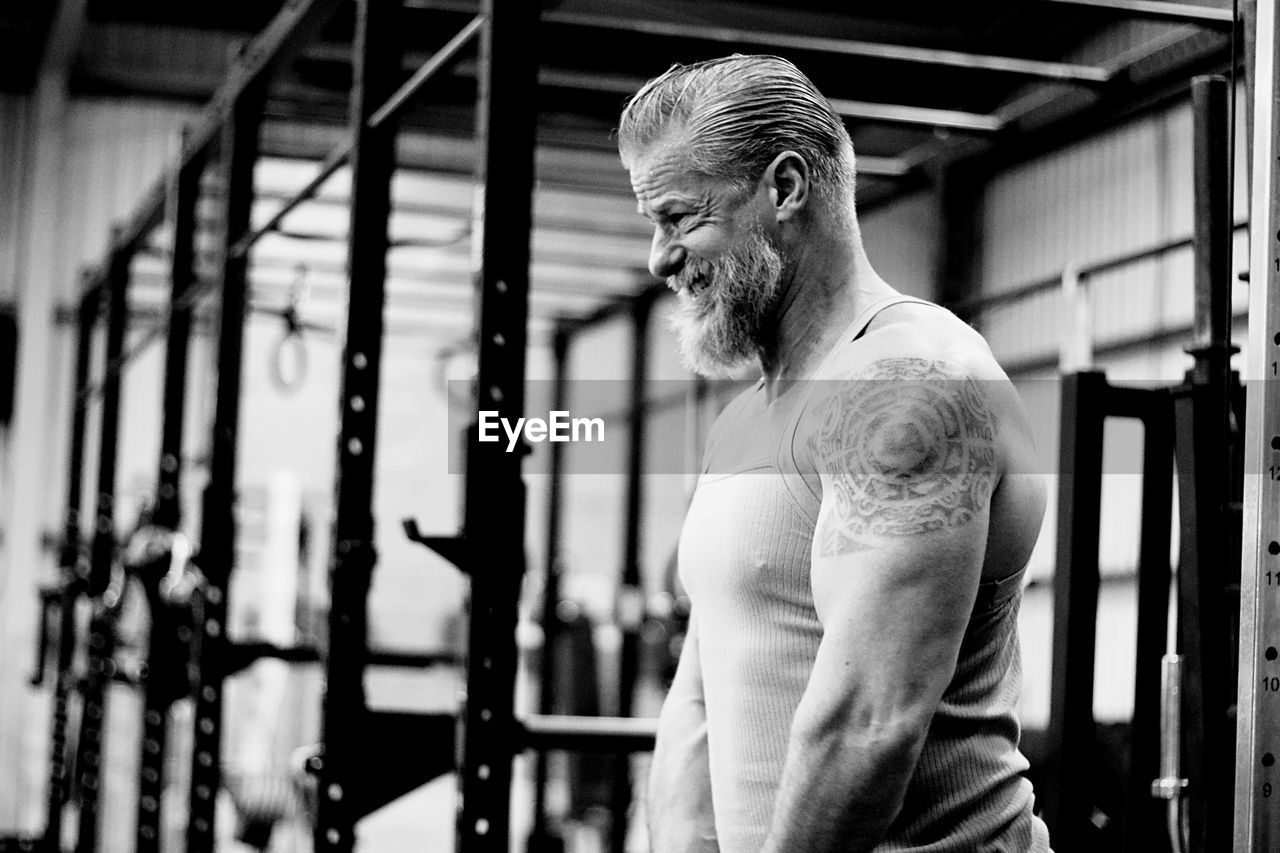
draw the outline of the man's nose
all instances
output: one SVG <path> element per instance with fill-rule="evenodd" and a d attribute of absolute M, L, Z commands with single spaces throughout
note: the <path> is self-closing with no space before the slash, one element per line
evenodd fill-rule
<path fill-rule="evenodd" d="M 649 270 L 656 277 L 664 279 L 679 272 L 683 266 L 686 258 L 686 252 L 682 247 L 666 238 L 660 229 L 656 229 L 653 238 L 649 260 Z"/>

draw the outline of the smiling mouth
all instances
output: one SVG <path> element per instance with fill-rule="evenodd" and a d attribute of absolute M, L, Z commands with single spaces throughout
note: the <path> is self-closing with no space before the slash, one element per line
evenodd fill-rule
<path fill-rule="evenodd" d="M 706 278 L 699 277 L 683 281 L 678 280 L 673 282 L 675 291 L 687 293 L 692 297 L 696 297 L 702 295 L 708 288 L 711 282 Z"/>

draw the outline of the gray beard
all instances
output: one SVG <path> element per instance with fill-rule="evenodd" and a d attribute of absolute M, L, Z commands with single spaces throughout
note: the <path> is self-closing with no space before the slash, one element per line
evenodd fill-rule
<path fill-rule="evenodd" d="M 774 315 L 782 288 L 783 258 L 761 229 L 755 226 L 744 243 L 714 261 L 688 259 L 682 271 L 668 281 L 679 287 L 677 310 L 670 316 L 669 325 L 677 336 L 682 361 L 689 370 L 710 378 L 736 377 L 744 372 L 769 343 Z M 696 296 L 684 287 L 691 283 L 698 287 Z"/>

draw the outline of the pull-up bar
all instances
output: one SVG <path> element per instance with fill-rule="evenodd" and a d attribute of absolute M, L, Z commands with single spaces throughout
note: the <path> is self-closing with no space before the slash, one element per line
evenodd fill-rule
<path fill-rule="evenodd" d="M 297 0 L 284 8 L 259 35 L 249 42 L 185 140 L 174 168 L 181 172 L 202 166 L 202 158 L 217 141 L 234 105 L 245 92 L 269 79 L 276 69 L 292 60 L 315 35 L 341 4 L 343 0 Z M 107 253 L 108 259 L 116 252 L 139 248 L 148 232 L 162 221 L 171 186 L 171 175 L 163 175 L 147 193 L 130 218 L 117 232 Z M 91 277 L 89 289 L 99 289 L 107 282 L 109 259 Z"/>
<path fill-rule="evenodd" d="M 460 52 L 476 35 L 484 25 L 484 15 L 476 15 L 464 28 L 429 59 L 377 110 L 370 116 L 365 126 L 375 130 L 386 122 L 399 116 L 423 86 L 454 61 Z M 329 177 L 348 162 L 352 149 L 352 142 L 348 139 L 339 144 L 324 160 L 315 176 L 296 194 L 282 205 L 266 223 L 237 242 L 232 251 L 238 256 L 244 256 L 261 238 L 278 229 L 286 216 L 299 206 L 312 198 Z"/>
<path fill-rule="evenodd" d="M 371 131 L 399 116 L 423 87 L 456 59 L 463 48 L 480 32 L 485 20 L 483 15 L 477 15 L 425 63 L 364 123 Z M 230 253 L 233 258 L 244 258 L 255 243 L 278 228 L 288 213 L 313 197 L 326 180 L 348 162 L 353 149 L 353 142 L 347 138 L 325 158 L 314 177 L 261 227 L 247 234 L 232 246 Z M 148 195 L 128 225 L 119 230 L 112 242 L 113 250 L 131 254 L 139 248 L 147 232 L 161 220 L 169 193 L 169 180 L 163 180 Z M 108 364 L 103 378 L 95 384 L 86 386 L 79 392 L 79 398 L 88 400 L 100 393 L 104 383 L 140 354 L 164 336 L 166 324 L 156 324 L 140 339 Z M 201 165 L 201 155 L 214 136 L 206 133 L 212 117 L 206 116 L 198 130 L 190 134 L 175 167 L 178 172 Z M 174 312 L 187 312 L 217 284 L 215 280 L 205 279 L 188 288 L 182 298 L 174 303 Z M 281 39 L 293 29 L 275 38 L 269 38 L 278 28 L 273 26 L 252 44 L 263 47 L 250 47 L 250 61 L 267 68 L 259 54 L 280 51 Z M 213 106 L 218 107 L 223 97 L 232 97 L 248 86 L 248 81 L 238 87 L 231 86 L 237 80 L 233 74 L 215 97 Z M 105 272 L 90 275 L 90 290 L 103 287 Z M 245 72 L 243 79 L 247 81 L 263 79 Z M 218 122 L 225 122 L 225 116 L 218 112 Z"/>

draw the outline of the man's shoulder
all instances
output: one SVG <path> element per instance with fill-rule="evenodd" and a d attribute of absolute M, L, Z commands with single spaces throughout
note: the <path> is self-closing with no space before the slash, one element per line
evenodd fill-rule
<path fill-rule="evenodd" d="M 981 335 L 949 311 L 936 305 L 913 302 L 890 306 L 879 314 L 857 340 L 844 342 L 829 358 L 817 378 L 831 380 L 854 378 L 918 378 L 929 375 L 988 380 L 1007 380 Z"/>
<path fill-rule="evenodd" d="M 953 314 L 935 305 L 911 303 L 887 308 L 859 339 L 846 343 L 828 359 L 811 398 L 808 430 L 819 424 L 878 416 L 883 423 L 888 415 L 896 413 L 909 418 L 933 417 L 939 413 L 964 412 L 982 427 L 975 434 L 993 430 L 1001 445 L 1016 439 L 1019 444 L 1029 440 L 1029 428 L 1020 397 L 980 334 Z"/>

